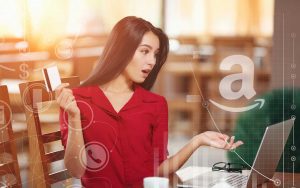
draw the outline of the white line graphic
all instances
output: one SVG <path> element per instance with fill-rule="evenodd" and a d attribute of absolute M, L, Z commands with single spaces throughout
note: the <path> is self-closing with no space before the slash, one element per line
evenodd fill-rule
<path fill-rule="evenodd" d="M 246 107 L 231 107 L 225 106 L 216 102 L 211 99 L 209 99 L 210 102 L 219 108 L 226 111 L 233 112 L 242 112 L 250 110 L 258 106 L 260 110 L 263 106 L 265 102 L 265 100 L 263 99 L 256 99 L 257 103 L 254 104 Z"/>

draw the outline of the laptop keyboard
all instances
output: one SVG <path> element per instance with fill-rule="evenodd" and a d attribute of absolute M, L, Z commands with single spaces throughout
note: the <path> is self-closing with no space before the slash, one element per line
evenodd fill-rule
<path fill-rule="evenodd" d="M 228 174 L 227 176 L 223 176 L 221 179 L 217 180 L 216 180 L 210 184 L 209 183 L 209 187 L 211 187 L 218 183 L 220 183 L 220 181 L 225 182 L 231 186 L 235 188 L 238 188 L 245 187 L 247 183 L 248 177 L 244 175 L 240 174 Z"/>

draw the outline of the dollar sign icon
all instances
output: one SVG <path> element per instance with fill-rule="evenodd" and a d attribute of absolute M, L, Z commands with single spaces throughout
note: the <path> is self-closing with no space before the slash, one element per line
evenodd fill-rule
<path fill-rule="evenodd" d="M 24 63 L 22 63 L 19 68 L 21 72 L 19 75 L 19 77 L 23 80 L 27 80 L 29 76 L 28 67 L 28 65 Z"/>

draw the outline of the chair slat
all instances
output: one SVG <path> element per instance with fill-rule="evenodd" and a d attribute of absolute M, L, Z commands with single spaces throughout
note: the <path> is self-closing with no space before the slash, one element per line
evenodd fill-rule
<path fill-rule="evenodd" d="M 65 157 L 64 156 L 65 151 L 63 150 L 57 150 L 59 151 L 50 152 L 45 155 L 45 157 L 46 161 L 42 161 L 45 163 L 49 163 L 54 162 L 60 160 L 61 160 Z"/>
<path fill-rule="evenodd" d="M 47 143 L 59 140 L 61 140 L 61 132 L 59 131 L 55 131 L 57 132 L 53 132 L 42 135 L 42 137 L 43 143 Z"/>
<path fill-rule="evenodd" d="M 50 183 L 53 184 L 67 179 L 71 178 L 71 176 L 68 172 L 67 169 L 66 169 L 53 173 L 49 174 Z"/>

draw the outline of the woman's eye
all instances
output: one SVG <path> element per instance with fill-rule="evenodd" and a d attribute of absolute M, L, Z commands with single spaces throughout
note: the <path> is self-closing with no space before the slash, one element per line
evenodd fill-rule
<path fill-rule="evenodd" d="M 146 50 L 142 50 L 140 51 L 144 54 L 148 54 L 149 52 L 149 50 L 145 49 Z"/>

